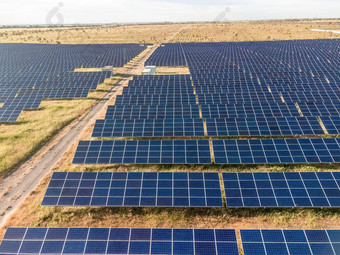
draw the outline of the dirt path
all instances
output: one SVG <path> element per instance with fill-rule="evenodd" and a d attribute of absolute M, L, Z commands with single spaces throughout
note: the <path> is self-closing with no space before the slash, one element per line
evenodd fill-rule
<path fill-rule="evenodd" d="M 32 159 L 20 166 L 17 171 L 6 177 L 1 181 L 0 196 L 0 227 L 3 227 L 9 217 L 16 211 L 19 206 L 31 192 L 33 192 L 42 179 L 46 176 L 55 164 L 61 159 L 63 155 L 69 148 L 89 126 L 93 124 L 96 119 L 98 119 L 98 115 L 102 113 L 117 95 L 122 91 L 122 87 L 128 83 L 131 75 L 140 74 L 144 67 L 145 62 L 160 45 L 159 43 L 144 52 L 144 56 L 133 64 L 126 73 L 126 77 L 121 80 L 118 85 L 114 87 L 107 93 L 83 116 L 73 122 L 62 130 L 46 145 L 32 157 Z M 169 42 L 187 27 L 185 27 L 178 30 L 176 33 L 169 35 L 165 42 Z"/>
<path fill-rule="evenodd" d="M 83 116 L 64 129 L 47 145 L 38 152 L 37 153 L 37 158 L 33 157 L 31 161 L 24 164 L 16 171 L 2 180 L 1 188 L 2 194 L 0 194 L 0 226 L 3 226 L 7 218 L 13 213 L 14 213 L 20 204 L 36 187 L 43 178 L 60 159 L 65 152 L 74 142 L 88 125 L 97 119 L 97 114 L 107 107 L 109 103 L 129 80 L 129 75 L 139 74 L 144 65 L 144 63 L 159 45 L 156 45 L 149 49 L 145 56 L 132 65 L 128 73 L 127 77 L 123 78 L 120 82 L 107 93 Z"/>

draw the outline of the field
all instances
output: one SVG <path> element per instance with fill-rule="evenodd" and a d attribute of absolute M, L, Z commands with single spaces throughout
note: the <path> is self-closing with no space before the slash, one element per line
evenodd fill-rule
<path fill-rule="evenodd" d="M 35 152 L 38 150 L 60 130 L 85 113 L 99 98 L 103 91 L 107 90 L 110 86 L 103 84 L 97 88 L 100 90 L 89 93 L 89 98 L 73 100 L 44 100 L 38 110 L 24 111 L 20 116 L 17 122 L 10 124 L 0 124 L 0 139 L 1 143 L 0 160 L 0 174 L 4 174 L 12 169 L 20 163 L 24 161 Z"/>
<path fill-rule="evenodd" d="M 335 171 L 339 170 L 339 165 L 302 166 L 241 166 L 237 167 L 221 166 L 209 166 L 181 165 L 177 166 L 167 165 L 128 165 L 106 166 L 102 165 L 79 166 L 71 164 L 78 142 L 77 140 L 57 163 L 48 175 L 44 177 L 40 184 L 29 196 L 19 208 L 17 212 L 6 222 L 6 226 L 64 227 L 138 227 L 173 228 L 233 228 L 237 229 L 248 228 L 282 228 L 335 229 L 340 228 L 340 212 L 336 209 L 313 209 L 309 208 L 289 209 L 234 209 L 222 208 L 218 209 L 172 208 L 94 208 L 81 207 L 77 208 L 66 208 L 44 207 L 40 205 L 53 171 L 68 171 L 75 172 L 79 171 L 114 172 L 149 172 L 164 171 L 181 172 L 185 171 L 194 172 L 272 172 Z M 92 122 L 82 133 L 78 140 L 90 140 L 94 124 Z M 105 109 L 97 114 L 98 118 L 103 118 L 105 114 Z M 172 68 L 164 68 L 163 72 L 170 72 Z M 183 73 L 182 68 L 178 72 Z M 2 228 L 0 234 L 5 230 Z"/>
<path fill-rule="evenodd" d="M 260 21 L 216 23 L 171 24 L 155 25 L 136 25 L 114 26 L 102 26 L 67 28 L 39 28 L 29 29 L 11 28 L 0 29 L 0 42 L 33 43 L 49 43 L 53 44 L 58 43 L 66 44 L 85 43 L 95 44 L 106 43 L 162 43 L 166 41 L 171 37 L 170 42 L 204 42 L 237 41 L 282 40 L 303 39 L 339 38 L 340 34 L 334 34 L 326 32 L 316 32 L 311 29 L 339 29 L 339 20 L 333 20 L 324 20 L 278 21 Z"/>
<path fill-rule="evenodd" d="M 95 123 L 90 123 L 84 131 L 47 175 L 43 177 L 40 183 L 17 209 L 0 230 L 0 238 L 8 226 L 43 227 L 117 227 L 198 228 L 229 228 L 240 229 L 245 228 L 340 229 L 340 211 L 336 209 L 289 208 L 283 209 L 236 209 L 220 208 L 216 209 L 174 208 L 68 208 L 44 207 L 40 205 L 53 171 L 144 172 L 168 171 L 205 172 L 273 172 L 340 171 L 339 164 L 327 165 L 238 166 L 162 165 L 77 166 L 71 164 L 79 140 L 89 140 Z M 312 29 L 338 29 L 340 20 L 308 20 L 304 21 L 270 21 L 186 24 L 109 26 L 69 28 L 0 29 L 0 42 L 68 44 L 85 43 L 142 43 L 185 42 L 253 41 L 268 40 L 315 39 L 332 38 L 340 38 L 340 35 L 323 32 L 313 32 Z M 137 61 L 133 60 L 123 68 L 116 70 L 119 75 L 111 80 L 110 84 L 101 84 L 97 91 L 91 92 L 88 99 L 44 101 L 38 111 L 24 111 L 17 123 L 0 125 L 0 174 L 13 169 L 35 153 L 41 146 L 49 141 L 56 133 L 89 110 L 92 105 L 113 85 L 121 80 L 121 75 L 128 75 L 130 69 Z M 160 74 L 188 74 L 188 67 L 168 68 L 164 67 L 158 70 Z M 104 118 L 106 108 L 97 114 L 97 119 Z"/>

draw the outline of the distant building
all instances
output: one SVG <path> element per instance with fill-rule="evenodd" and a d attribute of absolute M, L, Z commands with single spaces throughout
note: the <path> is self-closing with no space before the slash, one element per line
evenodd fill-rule
<path fill-rule="evenodd" d="M 156 66 L 145 66 L 145 68 L 142 72 L 142 75 L 151 75 L 156 73 Z"/>

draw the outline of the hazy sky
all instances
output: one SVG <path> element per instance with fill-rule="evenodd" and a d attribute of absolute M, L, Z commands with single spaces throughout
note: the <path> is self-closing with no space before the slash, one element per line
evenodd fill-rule
<path fill-rule="evenodd" d="M 340 0 L 237 0 L 211 0 L 209 1 L 197 0 L 101 0 L 97 1 L 93 0 L 84 0 L 80 1 L 62 0 L 58 1 L 48 0 L 0 0 L 0 25 L 21 24 L 38 24 L 55 23 L 59 22 L 67 24 L 74 23 L 101 23 L 124 22 L 145 22 L 168 21 L 212 21 L 228 7 L 226 14 L 220 16 L 230 20 L 276 19 L 293 18 L 318 18 L 339 17 L 340 9 Z M 58 7 L 58 3 L 62 3 L 62 7 Z"/>

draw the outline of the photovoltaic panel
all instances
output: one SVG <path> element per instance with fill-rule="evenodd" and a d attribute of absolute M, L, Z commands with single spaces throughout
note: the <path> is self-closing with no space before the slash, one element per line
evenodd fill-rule
<path fill-rule="evenodd" d="M 201 105 L 202 115 L 203 118 L 238 118 L 259 117 L 263 118 L 268 117 L 290 117 L 294 116 L 296 117 L 300 116 L 298 111 L 295 105 L 291 104 L 272 102 L 270 103 L 266 102 L 256 103 L 253 102 L 251 103 L 248 102 L 243 104 L 219 104 Z"/>
<path fill-rule="evenodd" d="M 174 87 L 166 86 L 152 87 L 148 86 L 144 87 L 140 86 L 135 86 L 129 85 L 128 87 L 124 87 L 123 90 L 122 94 L 139 95 L 150 95 L 165 94 L 169 95 L 188 94 L 193 94 L 194 92 L 193 88 L 190 82 L 190 86 L 179 85 L 179 86 Z"/>
<path fill-rule="evenodd" d="M 329 134 L 335 135 L 340 134 L 340 116 L 322 116 L 324 117 L 320 117 L 320 118 L 328 133 Z"/>
<path fill-rule="evenodd" d="M 0 116 L 0 122 L 12 122 L 16 121 L 21 112 L 25 109 L 37 109 L 43 99 L 76 98 L 87 97 L 90 90 L 97 88 L 97 85 L 103 83 L 105 79 L 111 77 L 112 71 L 82 72 L 75 71 L 76 68 L 84 67 L 85 68 L 94 67 L 98 68 L 106 66 L 122 66 L 146 49 L 148 45 L 130 44 L 118 44 L 75 45 L 19 44 L 6 43 L 0 45 L 0 102 L 5 104 L 1 107 Z"/>
<path fill-rule="evenodd" d="M 323 101 L 319 102 L 299 102 L 298 105 L 304 117 L 305 116 L 339 116 L 340 114 L 340 101 L 328 101 L 324 102 Z"/>
<path fill-rule="evenodd" d="M 323 139 L 314 138 L 310 139 L 269 139 L 247 140 L 212 140 L 214 157 L 216 164 L 275 164 L 304 163 L 336 163 L 340 162 L 340 147 L 339 145 L 340 139 L 327 138 Z"/>
<path fill-rule="evenodd" d="M 280 117 L 276 118 L 272 117 L 265 118 L 235 118 L 213 119 L 206 119 L 207 130 L 208 136 L 277 136 L 310 135 L 325 134 L 317 118 L 313 117 Z"/>
<path fill-rule="evenodd" d="M 219 177 L 218 173 L 183 173 L 161 172 L 157 173 L 143 172 L 126 173 L 120 172 L 111 173 L 97 172 L 85 173 L 69 172 L 55 172 L 52 177 L 41 205 L 50 206 L 97 206 L 120 207 L 223 207 L 222 201 Z"/>
<path fill-rule="evenodd" d="M 118 140 L 116 141 L 80 141 L 73 160 L 73 164 L 211 164 L 211 157 L 209 144 L 209 140 L 148 140 L 130 141 Z"/>
<path fill-rule="evenodd" d="M 240 230 L 243 252 L 244 255 L 272 255 L 283 254 L 324 255 L 336 255 L 340 253 L 340 230 L 291 230 L 269 229 L 251 229 L 247 230 Z"/>
<path fill-rule="evenodd" d="M 0 246 L 0 253 L 3 254 L 95 254 L 129 254 L 133 255 L 142 254 L 157 255 L 155 254 L 170 255 L 190 254 L 193 255 L 239 255 L 235 230 L 231 229 L 153 229 L 146 228 L 144 229 L 138 228 L 8 228 Z"/>
<path fill-rule="evenodd" d="M 196 105 L 196 98 L 194 94 L 168 95 L 165 94 L 161 95 L 118 95 L 115 100 L 115 105 Z"/>
<path fill-rule="evenodd" d="M 223 180 L 226 199 L 227 207 L 340 207 L 340 172 L 284 172 L 282 173 L 223 173 Z"/>
<path fill-rule="evenodd" d="M 199 109 L 198 105 L 131 105 L 133 106 L 127 105 L 110 105 L 107 110 L 105 118 L 109 120 L 114 119 L 163 119 L 182 118 L 182 119 L 186 118 L 193 119 L 200 118 Z"/>
<path fill-rule="evenodd" d="M 204 130 L 203 119 L 155 119 L 133 120 L 121 120 L 98 120 L 96 121 L 92 135 L 92 137 L 183 137 L 204 136 Z"/>

